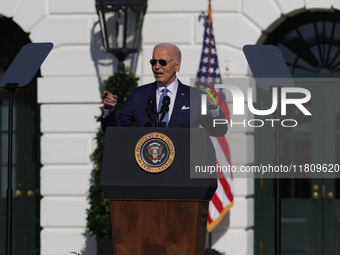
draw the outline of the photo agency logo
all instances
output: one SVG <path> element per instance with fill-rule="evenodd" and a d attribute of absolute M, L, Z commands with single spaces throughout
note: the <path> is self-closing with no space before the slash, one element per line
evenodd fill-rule
<path fill-rule="evenodd" d="M 240 115 L 246 116 L 245 111 L 245 103 L 247 102 L 249 112 L 260 117 L 255 119 L 245 119 L 236 122 L 231 118 L 229 122 L 227 119 L 213 119 L 213 126 L 229 124 L 231 128 L 234 124 L 252 127 L 261 127 L 268 123 L 274 128 L 276 122 L 285 127 L 297 127 L 298 121 L 292 118 L 287 118 L 287 109 L 288 105 L 293 105 L 306 116 L 312 115 L 304 105 L 311 100 L 311 94 L 308 89 L 300 87 L 296 87 L 280 50 L 276 47 L 272 45 L 245 45 L 243 50 L 250 68 L 254 77 L 259 90 L 266 90 L 271 91 L 271 107 L 267 109 L 255 109 L 253 100 L 254 88 L 248 85 L 246 98 L 241 87 L 236 85 L 240 83 L 240 79 L 246 81 L 242 84 L 242 88 L 251 78 L 240 78 L 239 79 L 231 78 L 223 79 L 221 84 L 215 84 L 214 89 L 209 86 L 209 89 L 217 95 L 216 90 L 223 89 L 225 94 L 227 89 L 232 95 L 233 112 L 233 117 Z M 202 98 L 201 103 L 202 107 L 201 111 L 202 115 L 206 115 L 206 99 Z M 268 117 L 275 112 L 276 112 L 276 118 Z M 213 97 L 211 93 L 209 95 Z"/>
<path fill-rule="evenodd" d="M 275 123 L 279 122 L 282 127 L 296 127 L 298 124 L 298 120 L 291 118 L 285 118 L 287 115 L 287 109 L 288 105 L 294 105 L 306 116 L 312 116 L 311 112 L 303 105 L 311 100 L 311 95 L 310 91 L 304 88 L 296 87 L 271 87 L 271 96 L 272 104 L 269 109 L 257 109 L 254 107 L 253 92 L 254 88 L 250 87 L 247 90 L 247 95 L 245 96 L 241 88 L 233 84 L 216 84 L 214 89 L 222 89 L 227 90 L 231 93 L 232 97 L 233 111 L 232 109 L 233 116 L 241 115 L 245 116 L 245 102 L 247 102 L 248 111 L 257 116 L 268 116 L 274 113 L 278 110 L 280 110 L 280 118 L 263 118 L 245 119 L 235 121 L 231 118 L 229 122 L 227 119 L 213 119 L 213 126 L 229 124 L 230 127 L 238 125 L 253 127 L 261 127 L 268 123 L 271 127 L 275 127 Z M 206 98 L 202 98 L 202 107 L 201 111 L 202 115 L 206 114 Z M 300 95 L 301 98 L 289 98 L 289 94 Z M 273 79 L 268 79 L 268 81 L 274 82 Z"/>

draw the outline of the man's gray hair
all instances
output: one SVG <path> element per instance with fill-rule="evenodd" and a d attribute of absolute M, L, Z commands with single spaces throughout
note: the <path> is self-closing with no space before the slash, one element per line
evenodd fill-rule
<path fill-rule="evenodd" d="M 172 47 L 174 50 L 174 56 L 176 59 L 177 60 L 181 61 L 181 52 L 179 48 L 175 45 L 170 43 L 159 43 L 161 44 L 157 44 L 154 48 L 153 51 L 157 48 L 168 47 Z"/>

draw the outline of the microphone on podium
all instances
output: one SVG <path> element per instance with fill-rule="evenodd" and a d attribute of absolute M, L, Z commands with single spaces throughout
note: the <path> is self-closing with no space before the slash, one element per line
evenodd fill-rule
<path fill-rule="evenodd" d="M 160 120 L 160 122 L 163 120 L 166 114 L 167 113 L 169 112 L 170 98 L 169 96 L 164 96 L 162 103 L 161 109 L 159 113 L 159 114 L 162 113 Z"/>
<path fill-rule="evenodd" d="M 146 111 L 151 122 L 152 123 L 153 123 L 153 119 L 152 118 L 151 113 L 155 113 L 154 107 L 156 103 L 156 97 L 154 96 L 150 96 L 148 99 L 147 104 L 145 108 Z"/>

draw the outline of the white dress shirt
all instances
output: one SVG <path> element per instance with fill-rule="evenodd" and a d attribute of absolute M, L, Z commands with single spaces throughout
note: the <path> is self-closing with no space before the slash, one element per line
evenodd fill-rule
<path fill-rule="evenodd" d="M 169 113 L 169 123 L 174 106 L 174 102 L 175 103 L 178 86 L 178 82 L 177 77 L 174 82 L 167 87 L 166 88 L 168 89 L 167 96 L 171 97 L 170 98 Z M 163 92 L 161 91 L 165 88 L 158 83 L 157 82 L 156 98 L 157 110 L 159 109 L 159 105 L 163 103 L 158 101 L 160 101 L 160 98 Z"/>

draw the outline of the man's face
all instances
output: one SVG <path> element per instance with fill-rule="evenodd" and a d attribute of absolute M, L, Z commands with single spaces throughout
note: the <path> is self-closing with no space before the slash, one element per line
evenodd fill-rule
<path fill-rule="evenodd" d="M 176 72 L 179 70 L 180 66 L 180 62 L 179 60 L 175 60 L 174 52 L 172 47 L 159 47 L 161 48 L 156 48 L 153 53 L 153 59 L 158 60 L 166 60 L 167 64 L 166 66 L 163 66 L 157 61 L 156 65 L 152 66 L 152 70 L 155 78 L 158 83 L 164 87 L 168 87 L 171 83 L 175 81 L 176 76 Z"/>

